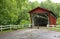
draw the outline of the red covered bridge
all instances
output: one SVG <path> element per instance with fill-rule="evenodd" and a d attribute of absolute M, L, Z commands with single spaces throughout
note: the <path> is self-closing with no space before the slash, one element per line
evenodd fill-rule
<path fill-rule="evenodd" d="M 41 26 L 52 25 L 56 25 L 56 19 L 57 19 L 55 14 L 53 12 L 43 8 L 38 7 L 34 9 L 29 12 L 30 13 L 31 23 L 33 26 Z"/>

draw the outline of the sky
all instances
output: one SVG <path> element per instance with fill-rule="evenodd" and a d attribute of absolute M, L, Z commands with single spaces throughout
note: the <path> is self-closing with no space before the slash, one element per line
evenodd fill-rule
<path fill-rule="evenodd" d="M 28 0 L 32 2 L 37 1 L 40 3 L 45 1 L 47 0 Z M 55 3 L 60 3 L 60 0 L 50 0 Z"/>

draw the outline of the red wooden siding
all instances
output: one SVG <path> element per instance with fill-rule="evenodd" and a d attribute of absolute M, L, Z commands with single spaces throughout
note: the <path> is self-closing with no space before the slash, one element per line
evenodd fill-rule
<path fill-rule="evenodd" d="M 52 14 L 51 16 L 51 12 L 49 15 L 49 19 L 50 25 L 56 25 L 56 19 Z"/>

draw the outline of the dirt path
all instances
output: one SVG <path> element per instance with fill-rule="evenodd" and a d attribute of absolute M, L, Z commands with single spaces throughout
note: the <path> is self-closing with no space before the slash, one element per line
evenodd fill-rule
<path fill-rule="evenodd" d="M 0 34 L 0 39 L 60 39 L 60 32 L 50 31 L 45 29 L 41 30 L 43 29 L 29 29 L 25 30 L 20 30 L 16 31 L 3 34 Z"/>

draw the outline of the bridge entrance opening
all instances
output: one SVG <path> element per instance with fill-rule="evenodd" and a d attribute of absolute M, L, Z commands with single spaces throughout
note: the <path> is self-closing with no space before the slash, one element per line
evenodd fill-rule
<path fill-rule="evenodd" d="M 47 13 L 43 13 L 45 14 L 35 14 L 34 17 L 33 21 L 34 19 L 34 26 L 47 26 L 48 22 L 48 17 Z"/>

